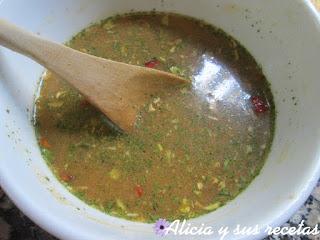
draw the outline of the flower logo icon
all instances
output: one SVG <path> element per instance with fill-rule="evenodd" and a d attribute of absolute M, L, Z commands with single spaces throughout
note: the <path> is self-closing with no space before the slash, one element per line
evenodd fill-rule
<path fill-rule="evenodd" d="M 170 222 L 169 222 L 165 219 L 160 219 L 155 223 L 154 228 L 154 230 L 156 234 L 157 235 L 162 237 L 166 235 L 167 233 L 166 229 L 170 226 Z"/>

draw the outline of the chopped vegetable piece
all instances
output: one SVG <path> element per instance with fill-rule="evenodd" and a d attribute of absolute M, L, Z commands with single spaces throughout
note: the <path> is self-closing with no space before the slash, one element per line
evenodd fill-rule
<path fill-rule="evenodd" d="M 160 62 L 156 59 L 155 58 L 145 63 L 145 67 L 151 68 L 155 68 L 156 66 L 160 64 Z"/>
<path fill-rule="evenodd" d="M 268 111 L 269 107 L 265 102 L 260 96 L 253 96 L 251 99 L 252 105 L 253 103 L 254 111 L 257 113 L 263 113 L 267 111 Z"/>
<path fill-rule="evenodd" d="M 46 138 L 42 137 L 41 136 L 39 143 L 40 141 L 40 146 L 44 148 L 50 148 L 51 146 Z"/>
<path fill-rule="evenodd" d="M 138 197 L 141 197 L 143 194 L 143 188 L 139 185 L 138 184 L 135 188 L 135 192 Z"/>
<path fill-rule="evenodd" d="M 83 100 L 80 102 L 80 106 L 83 108 L 85 108 L 91 105 L 90 104 L 87 100 L 83 99 L 85 100 Z"/>
<path fill-rule="evenodd" d="M 121 210 L 125 211 L 126 210 L 126 206 L 124 204 L 120 199 L 116 199 L 116 204 Z"/>
<path fill-rule="evenodd" d="M 114 24 L 112 20 L 113 19 L 108 19 L 110 20 L 107 20 L 105 24 L 104 23 L 103 28 L 107 30 L 112 30 L 110 29 L 114 28 L 115 25 Z"/>
<path fill-rule="evenodd" d="M 204 189 L 203 188 L 203 183 L 202 182 L 198 182 L 197 184 L 197 188 L 200 190 Z"/>
<path fill-rule="evenodd" d="M 114 168 L 115 169 L 113 169 L 109 172 L 109 176 L 114 180 L 118 180 L 120 177 L 120 171 L 119 170 Z"/>
<path fill-rule="evenodd" d="M 140 215 L 137 213 L 127 213 L 127 216 L 130 217 L 137 217 Z"/>
<path fill-rule="evenodd" d="M 184 74 L 185 71 L 180 68 L 176 66 L 174 66 L 170 67 L 171 74 L 172 73 L 180 76 L 184 76 L 185 72 Z"/>
<path fill-rule="evenodd" d="M 74 180 L 76 178 L 72 175 L 68 174 L 64 172 L 60 174 L 60 176 L 61 180 L 62 180 L 67 183 L 68 183 Z"/>
<path fill-rule="evenodd" d="M 182 203 L 180 207 L 180 212 L 185 213 L 189 213 L 191 209 L 189 201 L 185 198 L 182 200 Z"/>
<path fill-rule="evenodd" d="M 52 101 L 54 102 L 49 102 L 48 105 L 49 107 L 54 108 L 58 108 L 62 107 L 63 103 L 64 105 L 63 101 Z"/>
<path fill-rule="evenodd" d="M 149 104 L 148 112 L 149 110 L 149 112 L 153 112 L 156 111 L 156 110 L 153 105 L 154 104 Z"/>
<path fill-rule="evenodd" d="M 54 156 L 53 152 L 47 149 L 47 148 L 43 148 L 42 147 L 41 152 L 45 160 L 49 163 L 53 163 L 54 157 Z"/>
<path fill-rule="evenodd" d="M 161 144 L 159 142 L 157 145 L 158 149 L 160 152 L 163 151 L 163 148 Z"/>
<path fill-rule="evenodd" d="M 210 211 L 212 211 L 220 207 L 220 202 L 216 202 L 216 203 L 211 204 L 203 208 L 204 209 Z"/>

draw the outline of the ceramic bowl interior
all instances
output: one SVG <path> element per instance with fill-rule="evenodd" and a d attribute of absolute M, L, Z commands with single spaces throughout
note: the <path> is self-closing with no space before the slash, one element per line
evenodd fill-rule
<path fill-rule="evenodd" d="M 271 84 L 277 112 L 275 137 L 270 154 L 261 173 L 244 192 L 228 204 L 216 211 L 189 221 L 197 226 L 203 223 L 217 228 L 223 225 L 232 228 L 239 224 L 243 226 L 254 226 L 258 224 L 262 229 L 269 225 L 278 225 L 287 220 L 308 196 L 320 173 L 319 149 L 320 139 L 320 118 L 318 102 L 319 88 L 320 24 L 316 12 L 308 1 L 296 0 L 254 0 L 201 0 L 197 1 L 187 0 L 51 0 L 44 1 L 36 0 L 23 1 L 15 0 L 3 0 L 0 6 L 0 16 L 11 21 L 44 37 L 60 42 L 65 42 L 73 35 L 92 23 L 118 13 L 153 10 L 175 12 L 204 20 L 221 28 L 241 42 L 253 55 L 261 66 Z M 0 182 L 3 188 L 18 206 L 38 224 L 61 239 L 83 239 L 87 240 L 114 239 L 155 239 L 152 225 L 132 222 L 106 215 L 85 204 L 67 191 L 55 178 L 43 160 L 36 142 L 34 130 L 31 122 L 34 99 L 37 89 L 37 83 L 43 71 L 43 67 L 28 59 L 1 47 L 0 54 Z M 218 239 L 214 236 L 167 236 L 168 239 Z M 262 233 L 248 238 L 259 238 L 266 234 Z M 242 237 L 229 235 L 229 238 L 237 239 Z"/>

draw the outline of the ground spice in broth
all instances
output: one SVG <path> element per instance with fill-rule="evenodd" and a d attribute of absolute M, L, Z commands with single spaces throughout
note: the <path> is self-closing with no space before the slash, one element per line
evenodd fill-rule
<path fill-rule="evenodd" d="M 118 134 L 112 130 L 106 122 L 104 116 L 93 107 L 76 91 L 52 73 L 47 72 L 40 85 L 40 95 L 36 102 L 35 114 L 36 130 L 43 156 L 56 175 L 73 193 L 86 202 L 109 214 L 135 221 L 152 222 L 159 218 L 174 219 L 192 218 L 215 210 L 237 196 L 256 177 L 263 166 L 273 138 L 275 112 L 272 96 L 268 83 L 260 67 L 244 47 L 221 30 L 194 19 L 174 14 L 154 13 L 138 13 L 115 16 L 93 25 L 78 33 L 68 44 L 72 48 L 101 57 L 166 71 L 182 76 L 190 80 L 191 84 L 164 95 L 154 96 L 141 112 L 135 131 L 131 135 Z"/>

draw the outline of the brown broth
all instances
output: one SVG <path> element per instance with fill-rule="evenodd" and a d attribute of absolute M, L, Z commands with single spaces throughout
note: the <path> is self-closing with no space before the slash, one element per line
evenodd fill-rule
<path fill-rule="evenodd" d="M 142 109 L 134 133 L 130 135 L 119 134 L 109 127 L 103 115 L 93 107 L 77 92 L 56 76 L 48 72 L 41 83 L 40 95 L 36 103 L 36 129 L 43 156 L 59 179 L 68 186 L 71 191 L 86 202 L 109 214 L 136 221 L 151 222 L 159 218 L 174 219 L 192 218 L 216 209 L 237 196 L 260 172 L 272 142 L 275 114 L 272 95 L 267 81 L 260 67 L 244 47 L 221 30 L 194 19 L 174 14 L 154 13 L 136 13 L 112 17 L 91 26 L 76 35 L 68 44 L 72 48 L 101 57 L 133 64 L 152 67 L 180 75 L 190 80 L 191 84 L 174 92 L 156 96 Z"/>

